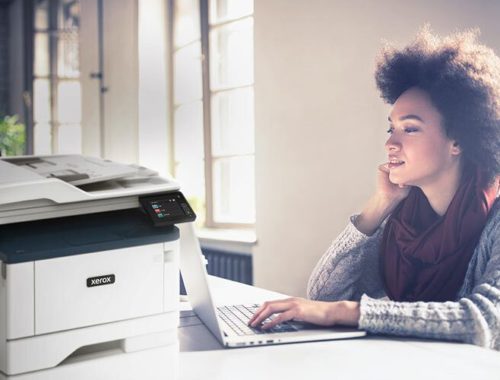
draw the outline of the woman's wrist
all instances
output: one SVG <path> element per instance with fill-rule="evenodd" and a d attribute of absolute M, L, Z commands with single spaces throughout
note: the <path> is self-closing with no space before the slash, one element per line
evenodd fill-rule
<path fill-rule="evenodd" d="M 367 235 L 372 235 L 378 228 L 388 215 L 392 212 L 399 202 L 399 200 L 395 200 L 385 197 L 377 195 L 374 195 L 365 206 L 363 210 L 358 216 L 355 221 L 355 227 L 361 232 Z"/>
<path fill-rule="evenodd" d="M 351 301 L 338 301 L 333 303 L 332 301 L 330 309 L 331 315 L 331 320 L 333 325 L 358 326 L 359 321 L 360 317 L 360 306 L 359 302 Z"/>

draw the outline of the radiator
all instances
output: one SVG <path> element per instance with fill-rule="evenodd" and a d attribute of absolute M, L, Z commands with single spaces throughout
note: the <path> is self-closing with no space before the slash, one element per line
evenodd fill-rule
<path fill-rule="evenodd" d="M 207 269 L 208 274 L 247 284 L 253 285 L 253 272 L 251 255 L 247 254 L 233 253 L 214 249 L 202 248 L 203 254 L 208 262 Z M 186 293 L 183 281 L 182 282 L 182 275 L 180 281 L 181 294 L 185 295 Z"/>
<path fill-rule="evenodd" d="M 207 268 L 208 274 L 247 284 L 252 285 L 253 281 L 252 280 L 253 276 L 252 271 L 252 262 L 251 255 L 245 254 L 233 253 L 217 250 L 204 248 L 202 250 L 204 255 L 208 262 Z"/>

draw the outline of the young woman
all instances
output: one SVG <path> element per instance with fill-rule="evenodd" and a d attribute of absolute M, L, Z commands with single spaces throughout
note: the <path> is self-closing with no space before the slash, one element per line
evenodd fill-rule
<path fill-rule="evenodd" d="M 361 213 L 352 217 L 348 225 L 320 260 L 309 279 L 308 299 L 294 298 L 264 303 L 249 323 L 257 327 L 270 316 L 276 314 L 272 321 L 263 324 L 264 329 L 292 319 L 323 325 L 352 325 L 373 333 L 410 336 L 467 342 L 500 350 L 500 202 L 496 201 L 499 189 L 500 153 L 500 60 L 492 50 L 476 42 L 476 32 L 463 33 L 440 39 L 424 28 L 412 44 L 403 49 L 385 48 L 377 65 L 375 78 L 383 99 L 393 105 L 389 117 L 388 139 L 385 145 L 388 161 L 379 167 L 377 189 Z"/>

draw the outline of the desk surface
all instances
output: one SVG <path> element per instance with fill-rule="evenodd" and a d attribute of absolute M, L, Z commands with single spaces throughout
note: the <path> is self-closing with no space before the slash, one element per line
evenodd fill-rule
<path fill-rule="evenodd" d="M 189 311 L 190 307 L 187 302 L 182 305 L 183 309 L 179 331 L 180 345 L 179 368 L 179 379 L 185 380 L 212 379 L 233 379 L 237 380 L 279 378 L 288 380 L 301 379 L 420 379 L 463 379 L 500 380 L 500 353 L 495 351 L 464 344 L 413 339 L 370 336 L 354 339 L 255 347 L 231 349 L 224 349 L 193 313 Z M 281 294 L 212 277 L 211 285 L 218 304 L 252 303 L 275 298 L 283 298 Z"/>

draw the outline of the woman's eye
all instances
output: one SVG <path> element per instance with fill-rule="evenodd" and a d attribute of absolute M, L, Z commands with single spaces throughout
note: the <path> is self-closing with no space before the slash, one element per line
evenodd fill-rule
<path fill-rule="evenodd" d="M 412 133 L 420 131 L 418 127 L 405 127 L 401 129 L 406 133 Z M 389 134 L 393 134 L 395 129 L 394 127 L 389 127 L 389 128 L 386 132 Z"/>
<path fill-rule="evenodd" d="M 418 128 L 414 127 L 405 127 L 404 129 L 405 133 L 410 133 L 417 132 L 418 130 Z"/>

